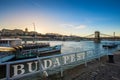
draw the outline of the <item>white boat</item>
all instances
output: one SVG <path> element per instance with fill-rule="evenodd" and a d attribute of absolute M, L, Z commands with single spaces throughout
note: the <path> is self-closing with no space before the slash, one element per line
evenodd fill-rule
<path fill-rule="evenodd" d="M 10 38 L 12 39 L 8 38 L 3 38 L 5 39 L 0 39 L 0 63 L 8 61 L 14 58 L 15 56 L 15 54 L 13 54 L 16 50 L 12 47 L 14 47 L 22 44 L 21 43 L 22 40 L 17 38 Z"/>
<path fill-rule="evenodd" d="M 61 45 L 58 45 L 50 47 L 51 46 L 47 43 L 38 43 L 26 44 L 22 44 L 22 40 L 18 38 L 12 38 L 14 39 L 7 38 L 5 39 L 0 39 L 0 63 L 8 61 L 14 58 L 17 59 L 23 59 L 35 57 L 40 56 L 45 56 L 52 55 L 56 52 L 60 52 L 61 50 Z"/>

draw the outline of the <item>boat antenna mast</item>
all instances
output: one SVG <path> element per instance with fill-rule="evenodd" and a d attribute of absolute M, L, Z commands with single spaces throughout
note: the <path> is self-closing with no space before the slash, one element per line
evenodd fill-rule
<path fill-rule="evenodd" d="M 0 32 L 0 40 L 2 37 L 2 32 Z"/>
<path fill-rule="evenodd" d="M 33 23 L 34 30 L 34 34 L 33 43 L 35 43 L 36 37 L 36 32 L 35 23 Z"/>
<path fill-rule="evenodd" d="M 113 32 L 113 38 L 115 44 L 115 32 Z"/>

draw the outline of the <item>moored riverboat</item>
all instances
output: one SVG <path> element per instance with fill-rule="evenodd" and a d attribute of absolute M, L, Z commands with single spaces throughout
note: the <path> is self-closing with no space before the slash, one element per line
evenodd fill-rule
<path fill-rule="evenodd" d="M 40 47 L 34 48 L 36 47 L 30 48 L 32 47 L 27 47 L 27 49 L 24 49 L 24 47 L 19 49 L 17 49 L 16 56 L 15 58 L 18 59 L 25 59 L 37 57 L 39 56 L 39 57 L 52 55 L 58 53 L 60 53 L 61 49 L 61 45 L 57 45 L 55 46 L 48 46 Z"/>
<path fill-rule="evenodd" d="M 25 59 L 39 56 L 43 56 L 52 55 L 52 53 L 59 52 L 61 51 L 61 45 L 52 46 L 52 48 L 49 43 L 30 43 L 22 44 L 22 40 L 18 38 L 11 38 L 13 39 L 9 38 L 4 38 L 6 39 L 0 39 L 0 63 L 8 61 L 14 59 Z"/>
<path fill-rule="evenodd" d="M 14 48 L 6 47 L 0 47 L 0 63 L 3 62 L 8 61 L 14 58 L 16 56 L 13 54 L 15 51 L 15 49 Z"/>
<path fill-rule="evenodd" d="M 0 63 L 8 61 L 14 58 L 15 56 L 15 54 L 12 54 L 16 52 L 16 48 L 15 50 L 14 47 L 22 44 L 22 42 L 21 44 L 22 40 L 18 38 L 13 39 L 15 38 L 1 38 L 0 41 Z"/>
<path fill-rule="evenodd" d="M 104 49 L 105 48 L 107 49 L 116 48 L 118 45 L 114 43 L 113 43 L 107 43 L 102 45 Z"/>

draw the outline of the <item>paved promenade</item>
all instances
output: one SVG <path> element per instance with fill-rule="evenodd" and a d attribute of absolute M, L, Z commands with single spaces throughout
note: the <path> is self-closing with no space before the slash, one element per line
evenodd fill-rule
<path fill-rule="evenodd" d="M 114 57 L 115 63 L 108 63 L 108 58 L 107 56 L 103 57 L 102 57 L 100 61 L 98 60 L 93 60 L 93 61 L 88 63 L 88 66 L 86 67 L 83 65 L 78 66 L 73 69 L 68 70 L 64 72 L 64 74 L 63 78 L 59 78 L 61 77 L 59 75 L 55 75 L 48 78 L 45 80 L 120 80 L 120 51 L 119 51 L 115 53 Z"/>
<path fill-rule="evenodd" d="M 67 70 L 63 72 L 63 77 L 60 76 L 60 73 L 52 75 L 50 75 L 50 76 L 46 78 L 47 77 L 42 78 L 38 76 L 41 74 L 37 75 L 39 74 L 36 75 L 33 75 L 30 77 L 23 78 L 23 80 L 120 80 L 120 51 L 119 51 L 115 53 L 114 58 L 115 63 L 108 63 L 108 56 L 105 56 L 100 59 L 100 61 L 97 59 L 94 60 L 90 62 L 88 62 L 88 66 L 86 68 L 84 64 L 77 66 L 71 69 Z M 21 78 L 20 80 L 22 80 Z"/>

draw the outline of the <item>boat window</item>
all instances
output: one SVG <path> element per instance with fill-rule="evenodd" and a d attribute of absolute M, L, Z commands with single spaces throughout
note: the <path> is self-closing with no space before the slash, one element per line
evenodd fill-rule
<path fill-rule="evenodd" d="M 0 54 L 0 58 L 11 55 L 13 53 L 11 52 L 7 52 L 1 51 Z"/>
<path fill-rule="evenodd" d="M 8 42 L 6 41 L 0 41 L 0 44 L 6 44 Z"/>

